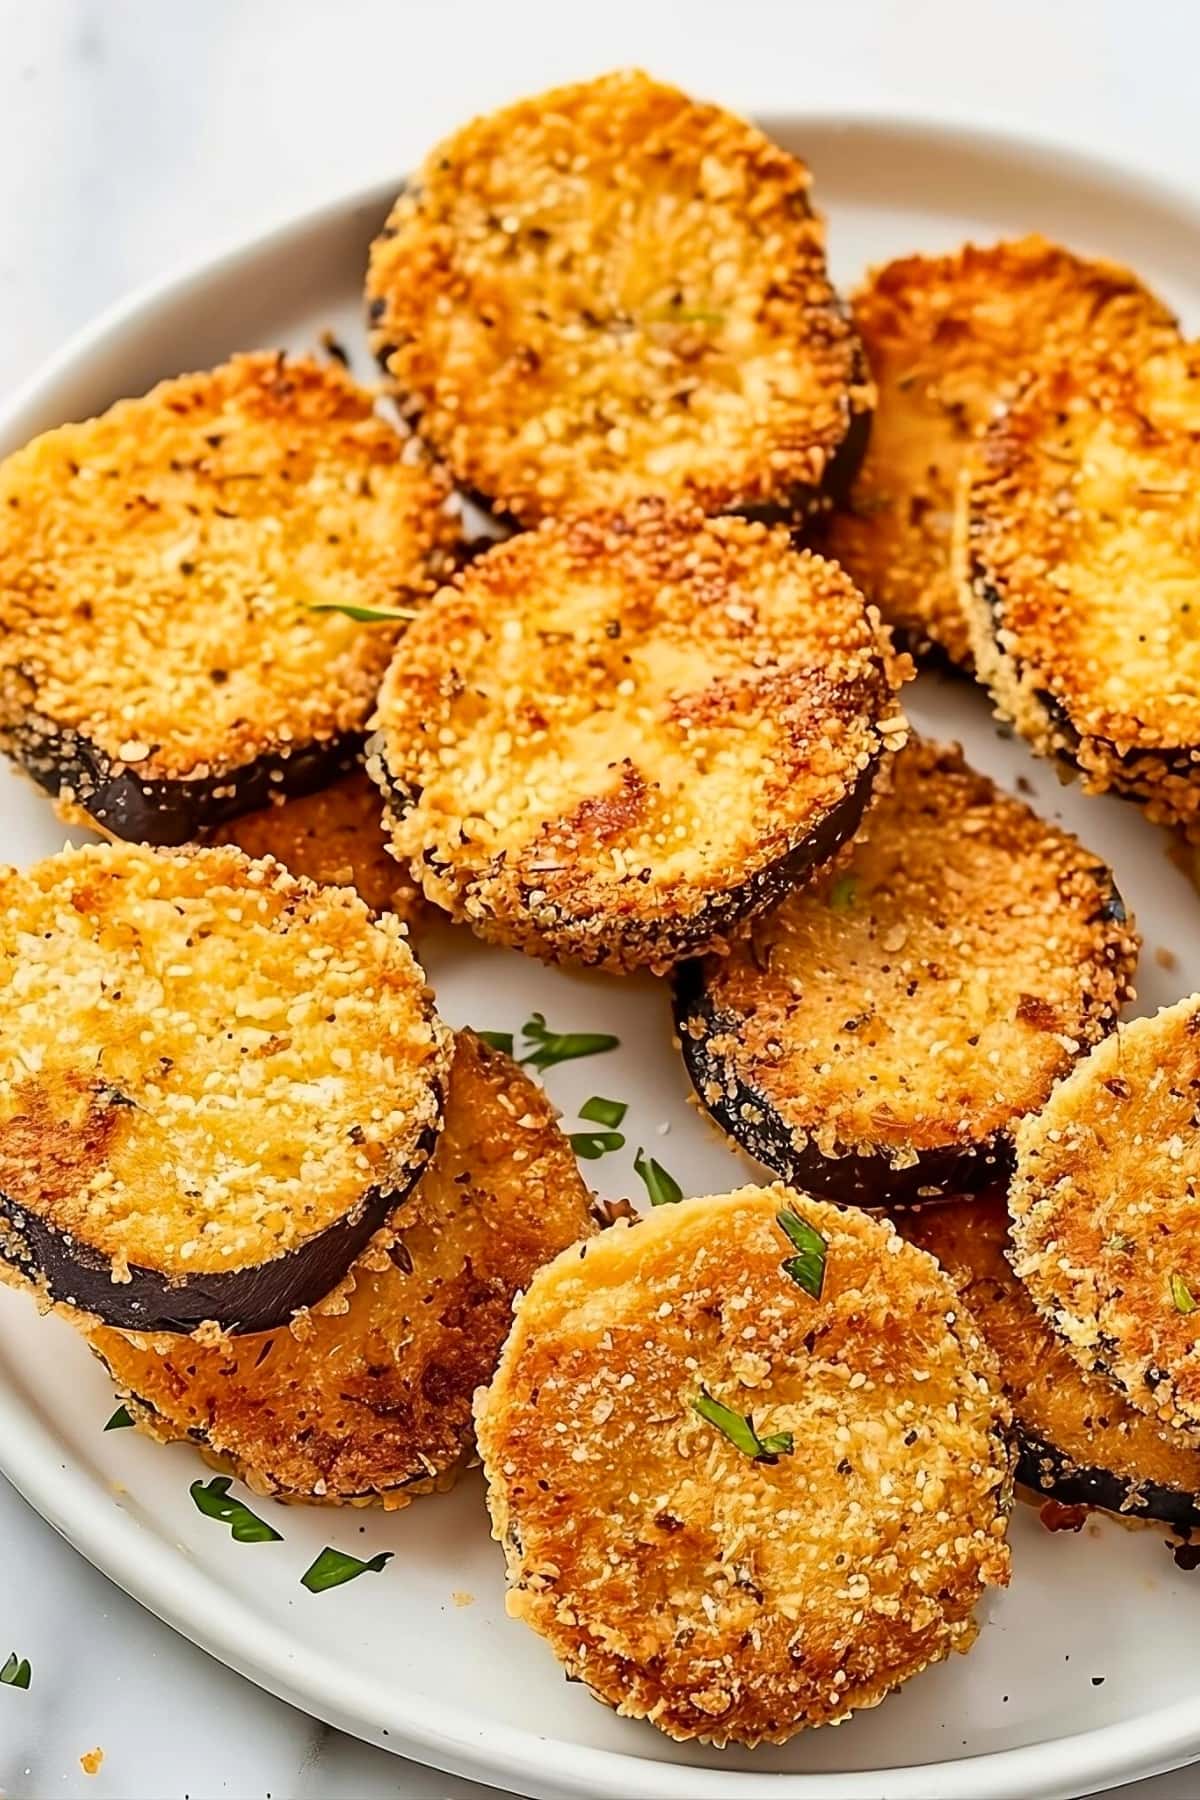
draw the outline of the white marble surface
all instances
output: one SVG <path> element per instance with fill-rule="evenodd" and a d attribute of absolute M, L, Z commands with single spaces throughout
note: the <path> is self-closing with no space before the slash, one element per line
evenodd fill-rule
<path fill-rule="evenodd" d="M 769 104 L 844 104 L 1013 121 L 1145 164 L 1187 183 L 1200 163 L 1195 91 L 1200 9 L 1180 0 L 861 0 L 662 4 L 609 0 L 598 6 L 461 3 L 455 0 L 0 0 L 0 396 L 103 307 L 136 285 L 318 200 L 406 165 L 432 135 L 492 100 L 630 60 L 742 106 Z M 87 1795 L 92 1800 L 383 1800 L 462 1800 L 486 1792 L 339 1738 L 225 1671 L 125 1598 L 72 1552 L 0 1481 L 0 1661 L 12 1646 L 34 1666 L 29 1693 L 0 1688 L 0 1795 L 28 1800 Z M 1141 1800 L 1184 1800 L 1200 1794 L 1200 1772 L 1181 1772 L 1125 1791 Z M 78 1758 L 98 1744 L 106 1753 L 99 1774 L 87 1776 Z"/>

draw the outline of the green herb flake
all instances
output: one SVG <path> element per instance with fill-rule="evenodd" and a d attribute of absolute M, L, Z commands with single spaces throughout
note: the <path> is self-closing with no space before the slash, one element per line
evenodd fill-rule
<path fill-rule="evenodd" d="M 305 610 L 314 613 L 339 613 L 357 622 L 364 623 L 387 622 L 410 622 L 417 618 L 418 610 L 410 608 L 373 608 L 349 603 L 331 602 L 307 603 Z"/>
<path fill-rule="evenodd" d="M 646 314 L 649 323 L 688 324 L 694 323 L 717 327 L 724 325 L 726 318 L 726 312 L 702 308 L 689 308 L 673 306 Z"/>
<path fill-rule="evenodd" d="M 510 1032 L 483 1030 L 479 1030 L 476 1034 L 482 1041 L 491 1047 L 510 1056 L 514 1054 L 514 1035 Z"/>
<path fill-rule="evenodd" d="M 843 873 L 836 878 L 832 884 L 828 900 L 829 908 L 835 912 L 846 912 L 852 909 L 855 903 L 859 877 L 851 873 Z"/>
<path fill-rule="evenodd" d="M 563 1062 L 608 1052 L 618 1047 L 620 1040 L 611 1034 L 595 1033 L 560 1033 L 549 1030 L 543 1013 L 535 1012 L 522 1028 L 522 1037 L 526 1045 L 533 1047 L 519 1060 L 541 1071 Z"/>
<path fill-rule="evenodd" d="M 756 1429 L 751 1415 L 742 1415 L 713 1397 L 704 1387 L 699 1394 L 690 1401 L 691 1407 L 698 1415 L 724 1435 L 733 1446 L 754 1461 L 774 1463 L 780 1456 L 793 1454 L 795 1440 L 789 1430 L 761 1437 Z"/>
<path fill-rule="evenodd" d="M 652 1207 L 680 1203 L 684 1194 L 678 1182 L 652 1157 L 647 1157 L 643 1148 L 639 1147 L 634 1160 L 634 1169 L 645 1185 Z"/>
<path fill-rule="evenodd" d="M 782 1265 L 784 1273 L 812 1298 L 819 1299 L 822 1293 L 827 1257 L 827 1244 L 821 1234 L 790 1208 L 776 1214 L 776 1222 L 797 1252 L 796 1256 L 785 1260 Z"/>
<path fill-rule="evenodd" d="M 604 1098 L 600 1096 L 591 1096 L 579 1109 L 579 1117 L 611 1129 L 616 1129 L 622 1124 L 628 1109 L 625 1103 Z"/>
<path fill-rule="evenodd" d="M 312 1593 L 319 1593 L 354 1579 L 366 1572 L 381 1572 L 393 1555 L 393 1551 L 381 1552 L 365 1561 L 326 1545 L 300 1578 L 302 1586 Z"/>
<path fill-rule="evenodd" d="M 241 1502 L 228 1496 L 232 1478 L 222 1476 L 212 1479 L 207 1485 L 199 1480 L 192 1483 L 189 1492 L 196 1507 L 204 1516 L 229 1524 L 234 1541 L 244 1543 L 282 1541 L 281 1534 Z"/>
<path fill-rule="evenodd" d="M 576 1156 L 582 1160 L 597 1160 L 604 1155 L 623 1148 L 626 1141 L 622 1133 L 615 1131 L 594 1131 L 569 1134 L 569 1141 Z"/>
<path fill-rule="evenodd" d="M 1179 1274 L 1173 1273 L 1170 1278 L 1170 1289 L 1172 1301 L 1175 1309 L 1180 1315 L 1187 1315 L 1195 1312 L 1200 1304 L 1194 1297 L 1187 1284 Z"/>
<path fill-rule="evenodd" d="M 116 1409 L 109 1418 L 103 1428 L 104 1432 L 132 1427 L 136 1423 L 123 1402 Z"/>
<path fill-rule="evenodd" d="M 28 1690 L 31 1684 L 31 1665 L 27 1659 L 18 1659 L 15 1651 L 10 1653 L 0 1670 L 0 1685 L 6 1685 L 16 1688 Z"/>

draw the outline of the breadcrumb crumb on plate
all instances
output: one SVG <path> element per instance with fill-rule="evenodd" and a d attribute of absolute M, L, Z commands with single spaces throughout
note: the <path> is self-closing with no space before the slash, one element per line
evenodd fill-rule
<path fill-rule="evenodd" d="M 93 419 L 47 432 L 0 463 L 0 744 L 64 809 L 117 837 L 178 845 L 222 818 L 319 785 L 350 762 L 404 620 L 355 620 L 330 606 L 406 612 L 432 593 L 459 535 L 444 476 L 414 460 L 410 447 L 375 411 L 373 397 L 333 365 L 262 353 L 238 356 L 215 370 L 173 378 Z"/>
<path fill-rule="evenodd" d="M 481 934 L 551 960 L 658 969 L 713 941 L 827 859 L 860 821 L 882 758 L 903 742 L 906 726 L 895 694 L 908 664 L 891 656 L 875 616 L 837 566 L 793 548 L 787 530 L 646 500 L 629 510 L 551 522 L 490 549 L 442 591 L 406 634 L 382 688 L 368 767 L 388 796 L 393 844 L 431 899 Z"/>
<path fill-rule="evenodd" d="M 269 1329 L 332 1288 L 417 1179 L 436 1140 L 451 1044 L 397 918 L 372 915 L 357 895 L 294 878 L 274 861 L 254 862 L 229 846 L 174 852 L 108 843 L 66 850 L 24 871 L 0 872 L 0 1272 L 32 1284 L 45 1300 L 75 1306 L 117 1326 L 188 1331 L 211 1320 L 230 1330 Z"/>
<path fill-rule="evenodd" d="M 1127 1520 L 1162 1523 L 1185 1536 L 1200 1527 L 1200 1443 L 1159 1423 L 1131 1405 L 1105 1378 L 1083 1371 L 1041 1316 L 1008 1261 L 1009 1220 L 1002 1192 L 963 1201 L 904 1211 L 895 1222 L 903 1236 L 935 1257 L 958 1287 L 965 1304 L 997 1359 L 1002 1388 L 1012 1405 L 1018 1443 L 1017 1482 L 1067 1507 L 1103 1508 Z"/>
<path fill-rule="evenodd" d="M 531 98 L 472 122 L 438 147 L 403 193 L 372 250 L 366 288 L 373 347 L 394 381 L 401 408 L 469 491 L 525 525 L 583 507 L 623 504 L 645 493 L 691 499 L 709 513 L 744 511 L 790 519 L 846 485 L 865 447 L 873 394 L 859 342 L 826 275 L 824 225 L 812 210 L 808 167 L 744 120 L 628 70 Z"/>
<path fill-rule="evenodd" d="M 540 1271 L 523 1297 L 493 1385 L 477 1399 L 477 1428 L 495 1534 L 504 1546 L 510 1584 L 509 1611 L 547 1639 L 569 1673 L 626 1716 L 647 1718 L 672 1737 L 755 1744 L 842 1719 L 975 1638 L 974 1609 L 986 1588 L 1009 1580 L 1006 1528 L 1011 1492 L 1007 1407 L 997 1390 L 994 1362 L 941 1269 L 882 1222 L 775 1186 L 688 1201 L 608 1231 Z M 822 1241 L 820 1279 L 798 1280 L 790 1216 Z M 724 1429 L 710 1421 L 714 1401 L 727 1412 Z"/>
<path fill-rule="evenodd" d="M 1098 346 L 1032 381 L 983 434 L 959 493 L 964 583 L 977 667 L 998 706 L 1036 749 L 1079 770 L 1090 792 L 1111 790 L 1141 801 L 1152 820 L 1200 831 L 1200 346 L 1182 343 L 1149 356 L 1137 344 Z"/>
<path fill-rule="evenodd" d="M 1009 1200 L 1013 1221 L 1013 1262 L 1040 1311 L 1083 1367 L 1109 1377 L 1136 1407 L 1172 1427 L 1200 1433 L 1200 1138 L 1196 1127 L 1200 1074 L 1200 996 L 1190 996 L 1148 1018 L 1133 1020 L 1096 1048 L 1052 1094 L 1040 1114 L 1025 1121 L 1017 1133 L 1017 1162 Z"/>
<path fill-rule="evenodd" d="M 508 1058 L 466 1031 L 456 1036 L 443 1131 L 425 1174 L 395 1217 L 393 1242 L 370 1247 L 338 1289 L 283 1329 L 199 1346 L 193 1339 L 92 1328 L 88 1340 L 108 1366 L 141 1427 L 160 1440 L 192 1439 L 259 1492 L 291 1500 L 404 1506 L 414 1495 L 449 1486 L 472 1449 L 472 1393 L 491 1376 L 511 1321 L 512 1300 L 540 1264 L 593 1231 L 589 1192 L 544 1092 Z"/>
<path fill-rule="evenodd" d="M 1030 367 L 1109 339 L 1134 356 L 1178 337 L 1171 313 L 1131 272 L 1109 261 L 1086 259 L 1035 235 L 982 247 L 970 243 L 946 256 L 907 255 L 875 269 L 853 296 L 853 315 L 879 389 L 869 446 L 847 505 L 830 520 L 827 546 L 917 654 L 936 646 L 957 665 L 971 665 L 969 632 L 950 562 L 956 482 L 973 438 Z"/>
<path fill-rule="evenodd" d="M 1115 1021 L 1132 988 L 1139 941 L 1109 870 L 1074 838 L 970 768 L 957 748 L 912 739 L 891 764 L 890 780 L 856 836 L 825 874 L 758 919 L 727 954 L 683 965 L 676 973 L 675 1018 L 684 1059 L 701 1102 L 740 1144 L 786 1179 L 838 1201 L 870 1205 L 986 1187 L 1011 1165 L 1010 1129 Z"/>

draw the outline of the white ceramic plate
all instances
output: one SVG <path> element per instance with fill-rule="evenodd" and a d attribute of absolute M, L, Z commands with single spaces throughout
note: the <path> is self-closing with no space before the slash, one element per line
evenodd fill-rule
<path fill-rule="evenodd" d="M 39 1319 L 23 1295 L 0 1291 L 0 1465 L 41 1514 L 125 1589 L 232 1667 L 319 1717 L 381 1745 L 530 1795 L 805 1800 L 990 1800 L 1068 1796 L 1174 1766 L 1200 1750 L 1200 1576 L 1178 1572 L 1158 1533 L 1093 1522 L 1082 1534 L 1050 1536 L 1027 1506 L 1015 1515 L 1013 1587 L 990 1601 L 978 1646 L 847 1725 L 754 1753 L 672 1745 L 648 1727 L 617 1719 L 563 1679 L 545 1646 L 504 1614 L 500 1551 L 490 1540 L 478 1475 L 397 1515 L 253 1505 L 273 1520 L 284 1542 L 242 1546 L 191 1506 L 187 1486 L 203 1469 L 189 1448 L 162 1449 L 130 1431 L 103 1432 L 114 1401 L 104 1373 L 66 1324 Z M 1200 328 L 1200 207 L 1062 151 L 956 130 L 810 116 L 767 123 L 813 164 L 839 281 L 894 253 L 1037 229 L 1129 262 Z M 388 185 L 320 213 L 125 306 L 67 349 L 0 421 L 0 451 L 180 370 L 202 366 L 242 347 L 312 347 L 332 327 L 367 377 L 358 301 L 366 246 L 392 194 Z M 637 1191 L 631 1152 L 645 1143 L 691 1192 L 717 1191 L 755 1173 L 686 1104 L 687 1083 L 671 1044 L 665 988 L 648 979 L 624 981 L 558 972 L 447 931 L 421 944 L 449 1021 L 514 1029 L 537 1007 L 559 1028 L 615 1031 L 620 1051 L 550 1071 L 549 1090 L 568 1115 L 595 1090 L 630 1100 L 629 1151 L 587 1166 L 607 1194 Z M 1139 986 L 1143 1011 L 1200 986 L 1197 896 L 1166 859 L 1164 840 L 1121 802 L 1084 799 L 995 727 L 981 694 L 923 677 L 909 705 L 919 727 L 963 740 L 972 759 L 1010 785 L 1025 774 L 1045 811 L 1064 820 L 1112 863 L 1147 937 Z M 34 789 L 0 770 L 0 857 L 24 862 L 57 848 L 64 833 Z M 314 1597 L 297 1578 L 326 1542 L 360 1555 L 393 1550 L 387 1569 Z"/>

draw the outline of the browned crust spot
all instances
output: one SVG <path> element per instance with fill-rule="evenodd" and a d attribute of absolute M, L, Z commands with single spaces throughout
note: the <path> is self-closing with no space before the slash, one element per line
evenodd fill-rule
<path fill-rule="evenodd" d="M 506 1549 L 510 1611 L 547 1639 L 566 1669 L 624 1715 L 649 1719 L 673 1738 L 772 1743 L 875 1703 L 915 1672 L 973 1641 L 972 1610 L 986 1587 L 1009 1579 L 1005 1532 L 1010 1493 L 1006 1406 L 996 1391 L 994 1363 L 937 1264 L 864 1212 L 839 1210 L 783 1188 L 746 1188 L 730 1195 L 691 1200 L 610 1231 L 538 1272 L 522 1300 L 493 1385 L 477 1399 L 477 1434 L 488 1480 L 494 1532 Z M 795 1450 L 770 1462 L 751 1459 L 692 1409 L 701 1386 L 768 1434 L 791 1431 Z M 791 1247 L 775 1218 L 788 1205 L 826 1238 L 824 1288 L 816 1301 L 784 1271 Z"/>
<path fill-rule="evenodd" d="M 792 513 L 850 476 L 863 447 L 872 395 L 859 344 L 826 274 L 824 226 L 811 210 L 809 170 L 747 122 L 627 70 L 529 99 L 472 122 L 437 148 L 397 202 L 371 253 L 367 287 L 373 346 L 394 380 L 401 408 L 466 487 L 525 524 L 583 506 L 623 504 L 644 493 L 690 498 L 708 512 Z"/>
<path fill-rule="evenodd" d="M 1167 1424 L 1196 1432 L 1200 1427 L 1200 1143 L 1196 1128 L 1200 1097 L 1200 999 L 1195 996 L 1122 1026 L 1057 1086 L 1040 1115 L 1025 1120 L 1017 1135 L 1018 1164 L 1010 1193 L 1015 1267 L 1040 1310 L 1084 1368 L 1106 1374 L 1137 1407 Z"/>
<path fill-rule="evenodd" d="M 895 692 L 905 667 L 890 660 L 875 617 L 838 567 L 792 548 L 786 530 L 644 501 L 628 512 L 555 521 L 491 549 L 445 588 L 407 634 L 381 691 L 372 771 L 389 796 L 393 844 L 431 899 L 483 935 L 555 959 L 658 968 L 709 942 L 829 856 L 858 821 L 880 758 L 902 741 L 905 728 Z"/>
<path fill-rule="evenodd" d="M 139 1423 L 160 1440 L 190 1439 L 222 1458 L 257 1491 L 291 1499 L 340 1503 L 382 1498 L 386 1506 L 403 1506 L 416 1493 L 444 1486 L 471 1451 L 473 1390 L 490 1379 L 511 1320 L 511 1301 L 541 1263 L 592 1231 L 588 1191 L 543 1090 L 506 1058 L 464 1031 L 457 1035 L 443 1130 L 429 1167 L 399 1214 L 393 1244 L 368 1251 L 339 1290 L 287 1328 L 201 1345 L 192 1340 L 95 1328 L 89 1340 L 138 1407 Z"/>
<path fill-rule="evenodd" d="M 1156 821 L 1194 823 L 1200 804 L 1200 643 L 1195 600 L 1200 567 L 1200 345 L 1181 345 L 1147 357 L 1134 347 L 1099 349 L 1034 379 L 985 433 L 961 497 L 966 585 L 977 664 L 995 699 L 1036 749 L 1074 763 L 1092 791 L 1113 789 L 1143 801 Z"/>
<path fill-rule="evenodd" d="M 936 645 L 958 665 L 971 665 L 968 626 L 950 564 L 955 485 L 972 439 L 1032 365 L 1104 339 L 1141 350 L 1177 336 L 1170 312 L 1129 271 L 1109 262 L 1079 257 L 1037 235 L 984 247 L 969 244 L 949 255 L 903 257 L 874 270 L 852 299 L 854 316 L 879 391 L 869 447 L 846 509 L 831 520 L 827 547 L 918 652 Z"/>
<path fill-rule="evenodd" d="M 354 893 L 295 879 L 273 861 L 253 862 L 229 846 L 169 853 L 109 844 L 66 850 L 25 871 L 0 871 L 0 1222 L 19 1235 L 22 1216 L 37 1220 L 66 1258 L 91 1267 L 91 1301 L 104 1313 L 106 1284 L 117 1306 L 124 1286 L 146 1270 L 168 1285 L 277 1267 L 358 1215 L 381 1194 L 404 1194 L 438 1127 L 449 1042 L 396 917 L 374 917 Z M 49 1282 L 51 1297 L 84 1301 Z"/>
<path fill-rule="evenodd" d="M 929 1183 L 931 1192 L 964 1178 L 962 1159 L 983 1153 L 1025 1113 L 1039 1106 L 1077 1057 L 1112 1028 L 1131 989 L 1139 942 L 1106 868 L 1075 839 L 968 767 L 958 747 L 912 740 L 891 764 L 891 780 L 856 837 L 818 881 L 792 893 L 723 956 L 708 957 L 688 983 L 678 1019 L 683 1047 L 701 1097 L 732 1133 L 769 1161 L 804 1162 L 812 1182 L 838 1181 L 837 1161 L 848 1156 L 876 1158 L 876 1203 L 896 1184 Z"/>
<path fill-rule="evenodd" d="M 99 765 L 142 781 L 211 784 L 260 762 L 341 740 L 362 729 L 402 623 L 365 624 L 312 607 L 332 602 L 379 608 L 418 605 L 445 572 L 457 533 L 443 477 L 414 460 L 403 440 L 375 412 L 372 396 L 332 365 L 253 353 L 211 371 L 178 377 L 93 419 L 47 432 L 0 465 L 0 739 L 46 784 L 86 808 L 74 746 L 81 743 Z"/>

